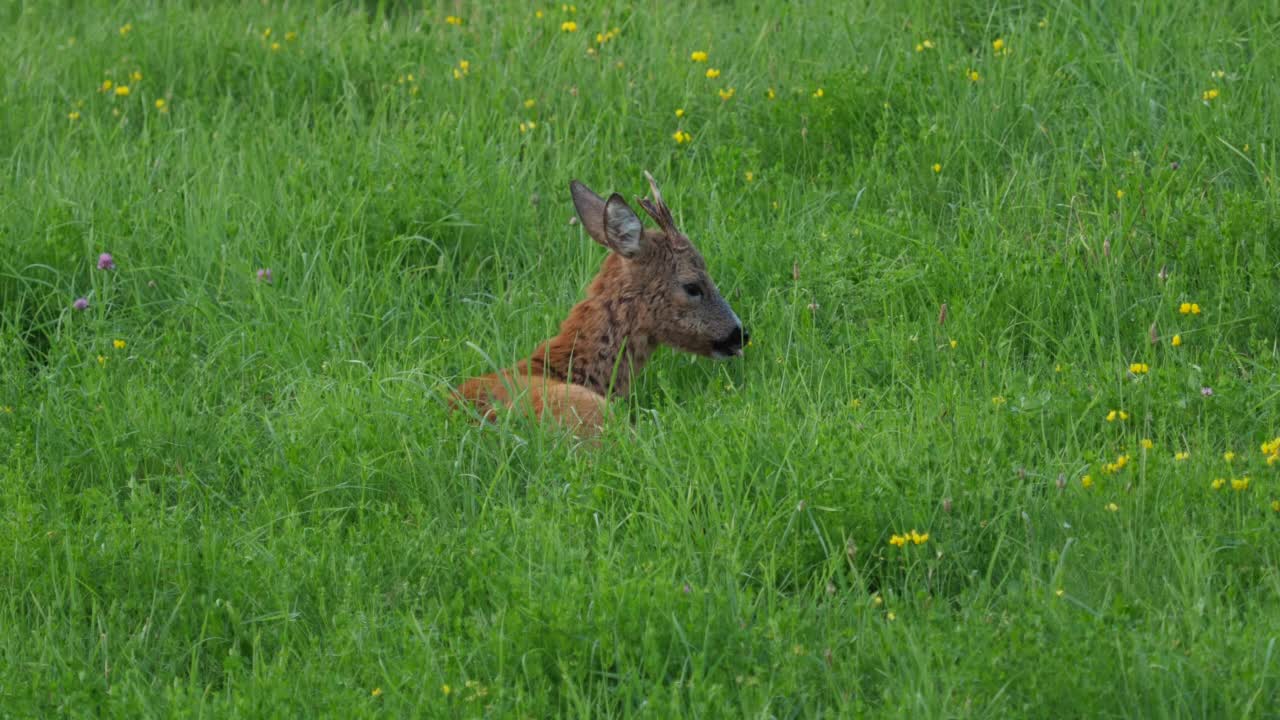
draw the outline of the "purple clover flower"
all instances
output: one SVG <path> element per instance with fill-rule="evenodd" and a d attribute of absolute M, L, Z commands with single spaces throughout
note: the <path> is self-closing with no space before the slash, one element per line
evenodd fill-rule
<path fill-rule="evenodd" d="M 115 270 L 115 264 L 112 255 L 105 252 L 100 254 L 97 263 L 97 268 L 100 270 Z"/>
<path fill-rule="evenodd" d="M 258 281 L 270 284 L 273 282 L 273 276 L 271 268 L 261 268 L 257 270 L 256 275 Z"/>
<path fill-rule="evenodd" d="M 76 299 L 73 303 L 73 309 L 81 311 L 85 310 L 90 306 L 88 301 L 86 297 L 81 297 Z"/>
<path fill-rule="evenodd" d="M 1212 388 L 1207 386 L 1201 387 L 1201 395 L 1205 397 L 1210 397 L 1214 395 L 1214 392 Z"/>

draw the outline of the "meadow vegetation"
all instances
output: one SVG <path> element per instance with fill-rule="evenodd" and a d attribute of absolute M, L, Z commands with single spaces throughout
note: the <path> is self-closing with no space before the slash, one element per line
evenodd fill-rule
<path fill-rule="evenodd" d="M 9 2 L 0 10 L 0 590 L 0 715 L 8 716 L 779 717 L 1265 717 L 1280 707 L 1280 222 L 1276 184 L 1280 92 L 1280 7 L 1274 2 L 588 2 Z M 573 224 L 568 181 L 640 196 L 649 169 L 754 339 L 743 360 L 720 364 L 662 350 L 645 369 L 595 449 L 516 417 L 481 427 L 447 411 L 447 388 L 528 355 L 579 298 L 605 254 Z"/>

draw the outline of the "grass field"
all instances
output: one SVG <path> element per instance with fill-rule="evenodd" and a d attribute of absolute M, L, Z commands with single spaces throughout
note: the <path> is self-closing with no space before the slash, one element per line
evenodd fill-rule
<path fill-rule="evenodd" d="M 1280 202 L 1276 186 L 1280 93 L 1280 2 L 612 2 L 590 3 L 8 2 L 0 11 L 0 451 L 0 716 L 341 717 L 1274 717 L 1280 710 Z M 581 447 L 516 416 L 483 428 L 447 412 L 447 388 L 525 356 L 556 329 L 605 256 L 570 220 L 569 180 L 639 196 L 651 172 L 754 339 L 744 359 L 722 364 L 662 350 L 645 369 L 598 448 Z"/>

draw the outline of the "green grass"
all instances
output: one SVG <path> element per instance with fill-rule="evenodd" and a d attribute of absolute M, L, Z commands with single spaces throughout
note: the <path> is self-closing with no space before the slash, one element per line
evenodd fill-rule
<path fill-rule="evenodd" d="M 10 2 L 0 5 L 0 513 L 0 716 L 266 716 L 1265 717 L 1280 705 L 1280 470 L 1258 448 L 1280 434 L 1280 200 L 1276 187 L 1280 92 L 1280 3 L 1185 2 L 627 3 L 530 4 Z M 755 341 L 743 361 L 719 364 L 662 350 L 646 368 L 600 448 L 581 448 L 516 417 L 482 428 L 446 411 L 445 388 L 526 355 L 557 327 L 604 257 L 570 220 L 569 179 L 637 196 L 650 169 Z M 889 543 L 913 527 L 930 535 L 923 545 Z M 591 57 L 597 31 L 621 30 Z M 95 269 L 99 252 L 114 254 L 115 271 Z M 1247 490 L 1210 484 L 1249 476 Z"/>

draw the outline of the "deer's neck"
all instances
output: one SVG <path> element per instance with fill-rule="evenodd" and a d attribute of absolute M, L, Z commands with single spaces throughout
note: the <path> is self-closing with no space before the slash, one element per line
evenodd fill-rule
<path fill-rule="evenodd" d="M 640 327 L 638 300 L 622 296 L 592 296 L 576 305 L 561 326 L 559 334 L 540 345 L 524 364 L 531 373 L 584 386 L 602 395 L 626 396 L 632 377 L 641 369 L 657 346 L 656 341 Z"/>

